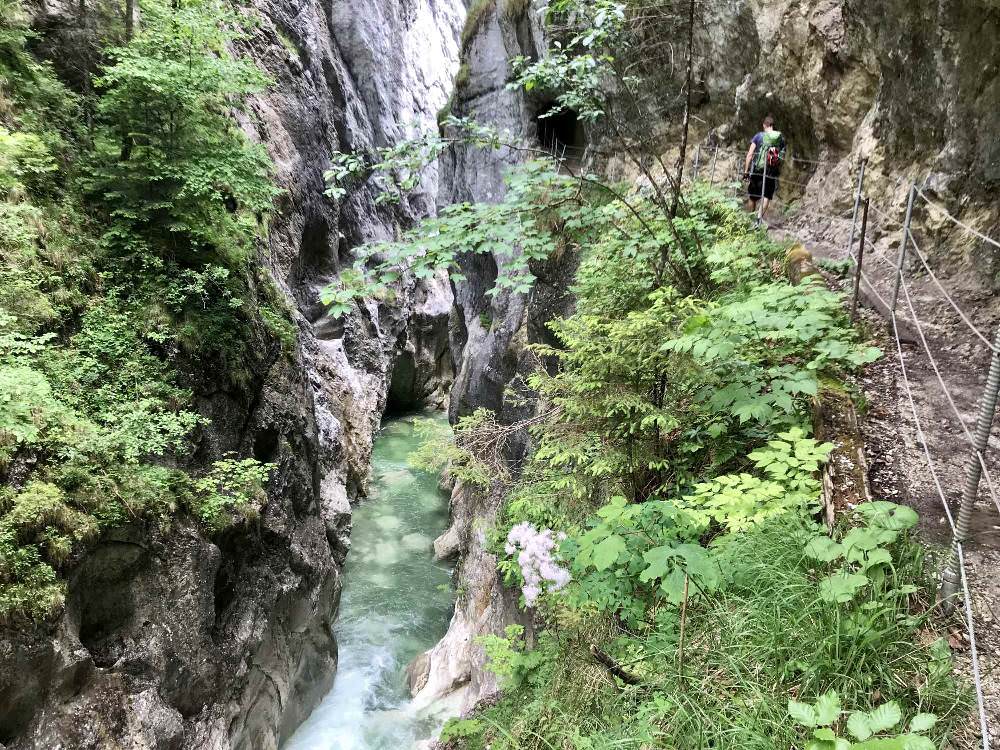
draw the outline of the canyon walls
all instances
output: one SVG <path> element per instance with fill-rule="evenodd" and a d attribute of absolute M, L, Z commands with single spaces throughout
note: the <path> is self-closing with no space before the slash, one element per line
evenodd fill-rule
<path fill-rule="evenodd" d="M 434 127 L 437 110 L 446 102 L 455 70 L 464 7 L 459 0 L 255 3 L 262 20 L 237 51 L 254 59 L 274 81 L 266 92 L 256 97 L 240 123 L 251 138 L 264 144 L 275 163 L 277 185 L 284 190 L 259 255 L 281 293 L 299 334 L 292 352 L 270 351 L 246 388 L 236 391 L 204 372 L 194 385 L 199 411 L 211 420 L 200 436 L 194 462 L 206 464 L 231 451 L 276 464 L 260 519 L 209 539 L 188 521 L 167 529 L 143 523 L 107 535 L 71 570 L 65 610 L 53 625 L 32 632 L 10 631 L 0 637 L 0 742 L 11 748 L 236 748 L 258 750 L 277 747 L 330 688 L 338 653 L 330 629 L 340 589 L 340 569 L 350 544 L 350 502 L 365 493 L 373 434 L 387 405 L 403 408 L 444 399 L 452 372 L 446 328 L 452 293 L 443 278 L 402 282 L 394 300 L 366 302 L 340 322 L 326 316 L 317 293 L 349 259 L 354 245 L 387 237 L 434 208 L 438 177 L 432 169 L 407 206 L 377 208 L 370 192 L 361 191 L 341 206 L 322 194 L 333 151 L 366 151 Z M 42 49 L 66 62 L 93 40 L 78 18 L 83 4 L 47 2 L 31 8 Z"/>

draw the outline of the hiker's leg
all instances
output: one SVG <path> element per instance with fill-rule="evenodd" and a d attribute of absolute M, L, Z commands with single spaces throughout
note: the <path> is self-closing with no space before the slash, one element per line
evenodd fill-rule
<path fill-rule="evenodd" d="M 761 207 L 759 213 L 759 215 L 762 219 L 766 214 L 771 201 L 767 197 L 763 197 L 761 201 Z"/>

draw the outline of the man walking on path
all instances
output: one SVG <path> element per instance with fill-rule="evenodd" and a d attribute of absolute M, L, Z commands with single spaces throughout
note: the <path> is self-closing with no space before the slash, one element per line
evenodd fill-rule
<path fill-rule="evenodd" d="M 763 223 L 768 208 L 777 187 L 781 163 L 784 161 L 786 146 L 785 140 L 781 132 L 774 129 L 774 118 L 769 114 L 763 121 L 763 130 L 755 135 L 751 142 L 745 161 L 744 179 L 748 179 L 748 210 L 757 212 L 757 225 Z"/>

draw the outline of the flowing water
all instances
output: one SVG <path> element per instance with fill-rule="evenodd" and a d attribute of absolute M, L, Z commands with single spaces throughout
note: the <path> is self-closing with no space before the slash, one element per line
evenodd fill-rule
<path fill-rule="evenodd" d="M 334 630 L 339 648 L 339 665 L 332 690 L 284 746 L 284 750 L 408 750 L 434 733 L 440 723 L 434 716 L 412 709 L 404 673 L 405 666 L 444 635 L 453 606 L 449 565 L 433 560 L 432 540 L 446 528 L 448 518 L 447 499 L 438 491 L 436 477 L 409 468 L 406 456 L 419 445 L 412 418 L 388 422 L 375 439 L 372 462 L 374 475 L 373 496 L 355 509 L 353 516 L 352 546 L 344 571 L 344 589 Z"/>

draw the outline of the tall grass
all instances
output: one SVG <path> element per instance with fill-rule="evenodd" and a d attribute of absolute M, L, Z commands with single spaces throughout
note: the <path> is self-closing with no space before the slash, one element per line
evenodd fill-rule
<path fill-rule="evenodd" d="M 897 700 L 908 716 L 924 710 L 940 716 L 934 739 L 943 746 L 971 707 L 968 691 L 953 678 L 946 648 L 938 642 L 929 608 L 933 590 L 921 546 L 905 538 L 894 545 L 895 569 L 884 584 L 849 605 L 833 605 L 817 596 L 817 572 L 802 555 L 804 534 L 800 525 L 787 520 L 746 532 L 729 542 L 721 557 L 729 582 L 720 594 L 693 601 L 687 612 L 685 646 L 680 648 L 676 617 L 667 613 L 652 613 L 653 623 L 644 633 L 628 633 L 603 617 L 563 615 L 539 643 L 539 665 L 528 673 L 493 706 L 477 714 L 481 730 L 456 747 L 531 750 L 649 747 L 677 750 L 783 750 L 802 745 L 803 734 L 787 717 L 788 698 L 810 699 L 830 689 L 837 690 L 846 710 L 868 710 L 888 700 Z M 642 681 L 638 686 L 623 686 L 589 657 L 588 644 L 597 642 Z M 905 586 L 917 587 L 912 595 L 891 594 Z M 859 628 L 850 625 L 858 616 L 866 618 Z"/>

